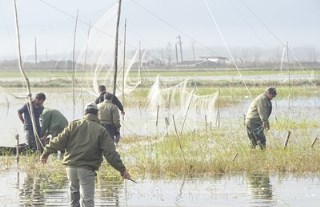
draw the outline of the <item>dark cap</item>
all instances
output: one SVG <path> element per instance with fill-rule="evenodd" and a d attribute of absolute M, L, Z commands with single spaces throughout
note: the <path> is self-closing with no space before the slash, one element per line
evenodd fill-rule
<path fill-rule="evenodd" d="M 277 94 L 276 88 L 272 87 L 268 87 L 266 90 L 266 92 L 270 94 L 275 97 Z"/>

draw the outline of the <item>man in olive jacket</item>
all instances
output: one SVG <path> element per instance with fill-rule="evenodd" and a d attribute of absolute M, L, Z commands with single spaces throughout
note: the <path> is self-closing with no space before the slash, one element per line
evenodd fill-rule
<path fill-rule="evenodd" d="M 246 122 L 247 134 L 251 142 L 251 148 L 255 148 L 258 144 L 261 149 L 265 149 L 266 147 L 266 138 L 264 134 L 264 130 L 268 130 L 270 129 L 269 120 L 268 120 L 270 115 L 272 111 L 272 105 L 271 101 L 277 94 L 276 89 L 273 87 L 268 87 L 265 92 L 256 97 L 252 102 L 247 113 L 246 118 Z"/>
<path fill-rule="evenodd" d="M 120 117 L 119 112 L 115 104 L 112 103 L 112 94 L 106 93 L 105 96 L 104 101 L 98 104 L 98 117 L 101 123 L 105 128 L 112 138 L 117 145 L 120 139 L 120 128 L 121 126 L 120 121 Z"/>
<path fill-rule="evenodd" d="M 84 118 L 71 122 L 58 136 L 53 138 L 46 146 L 40 158 L 42 163 L 46 163 L 48 156 L 58 150 L 61 151 L 65 150 L 63 164 L 67 166 L 66 169 L 69 182 L 70 200 L 71 206 L 94 206 L 95 175 L 96 176 L 95 170 L 98 170 L 103 160 L 102 154 L 111 166 L 120 172 L 124 179 L 130 179 L 130 175 L 127 171 L 119 155 L 116 151 L 113 141 L 103 126 L 101 125 L 97 116 L 98 109 L 96 103 L 91 103 L 86 106 Z"/>

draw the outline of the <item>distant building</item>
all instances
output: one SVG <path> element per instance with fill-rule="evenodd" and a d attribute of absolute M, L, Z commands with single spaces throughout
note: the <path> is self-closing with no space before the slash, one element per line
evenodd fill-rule
<path fill-rule="evenodd" d="M 219 56 L 201 56 L 200 58 L 209 62 L 211 62 L 219 64 L 226 64 L 226 63 L 228 60 L 228 58 Z"/>

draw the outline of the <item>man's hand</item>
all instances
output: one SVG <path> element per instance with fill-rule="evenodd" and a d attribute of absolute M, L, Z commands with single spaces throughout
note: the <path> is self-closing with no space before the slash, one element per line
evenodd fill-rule
<path fill-rule="evenodd" d="M 126 179 L 130 180 L 131 178 L 131 177 L 127 170 L 126 170 L 121 174 L 124 179 Z"/>
<path fill-rule="evenodd" d="M 40 161 L 44 164 L 47 162 L 48 156 L 43 154 L 40 156 Z"/>
<path fill-rule="evenodd" d="M 117 144 L 119 143 L 120 137 L 121 139 L 120 133 L 118 130 L 115 134 L 115 138 L 114 142 Z"/>
<path fill-rule="evenodd" d="M 265 122 L 263 123 L 263 127 L 267 132 L 270 128 L 269 123 Z"/>

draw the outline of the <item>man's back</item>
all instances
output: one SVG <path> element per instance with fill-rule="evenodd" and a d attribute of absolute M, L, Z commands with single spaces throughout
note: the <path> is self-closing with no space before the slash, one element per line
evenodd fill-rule
<path fill-rule="evenodd" d="M 262 124 L 263 121 L 267 122 L 269 117 L 271 113 L 272 108 L 271 101 L 266 97 L 264 93 L 262 94 L 261 94 L 254 99 L 250 105 L 250 106 L 246 115 L 246 122 L 252 122 Z"/>
<path fill-rule="evenodd" d="M 46 149 L 50 154 L 55 150 L 65 150 L 65 153 L 63 163 L 64 164 L 69 166 L 82 167 L 87 169 L 96 170 L 100 167 L 102 160 L 102 155 L 103 153 L 110 164 L 116 166 L 116 168 L 121 168 L 122 166 L 117 166 L 116 159 L 117 161 L 119 157 L 115 150 L 115 145 L 114 147 L 113 140 L 108 135 L 106 131 L 103 126 L 99 123 L 99 119 L 95 116 L 88 114 L 82 119 L 71 122 L 69 126 L 60 134 L 47 145 Z"/>
<path fill-rule="evenodd" d="M 117 108 L 111 101 L 112 100 L 106 100 L 99 104 L 98 105 L 98 116 L 100 120 L 101 123 L 105 123 L 110 124 L 117 128 L 120 128 L 120 117 L 119 112 Z"/>
<path fill-rule="evenodd" d="M 58 135 L 68 124 L 68 122 L 65 116 L 59 111 L 55 109 L 53 109 L 45 108 L 41 116 L 42 118 L 42 133 L 44 133 L 51 134 L 53 137 Z"/>

